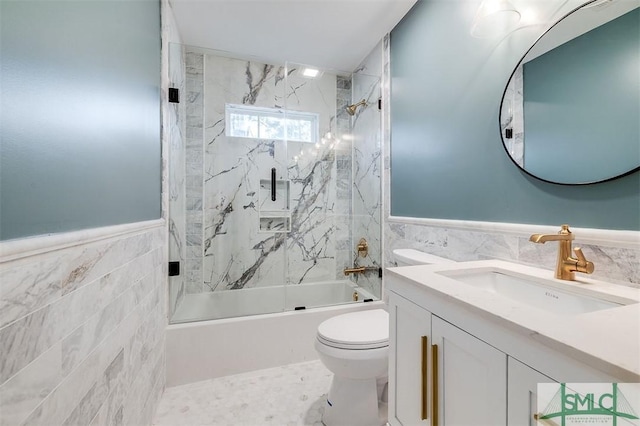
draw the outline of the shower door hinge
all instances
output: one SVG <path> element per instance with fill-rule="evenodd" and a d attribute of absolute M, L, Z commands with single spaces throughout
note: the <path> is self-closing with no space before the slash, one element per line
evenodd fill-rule
<path fill-rule="evenodd" d="M 168 263 L 168 276 L 176 276 L 180 275 L 180 262 L 178 261 L 171 261 L 169 262 Z"/>
<path fill-rule="evenodd" d="M 179 103 L 179 89 L 175 88 L 169 88 L 168 91 L 168 99 L 170 103 Z"/>
<path fill-rule="evenodd" d="M 382 98 L 379 98 L 378 101 L 378 109 L 381 110 L 382 110 Z"/>

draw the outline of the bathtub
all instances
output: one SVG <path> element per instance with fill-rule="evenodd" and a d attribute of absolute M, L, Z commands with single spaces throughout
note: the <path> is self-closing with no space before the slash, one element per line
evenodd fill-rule
<path fill-rule="evenodd" d="M 373 298 L 371 294 L 348 281 L 338 281 L 308 284 L 187 295 L 174 314 L 173 321 L 196 321 L 203 318 L 211 318 L 211 313 L 242 315 L 251 307 L 251 315 L 194 322 L 175 323 L 168 326 L 166 336 L 166 362 L 167 386 L 173 386 L 250 371 L 317 359 L 314 344 L 317 327 L 323 321 L 333 316 L 358 310 L 382 308 L 385 303 L 378 301 L 363 303 L 365 299 Z M 353 292 L 358 293 L 359 303 L 353 303 Z M 281 311 L 285 305 L 285 312 L 257 314 L 255 313 Z M 311 304 L 332 306 L 310 308 Z M 292 310 L 304 306 L 305 310 Z"/>
<path fill-rule="evenodd" d="M 175 311 L 171 319 L 171 324 L 217 319 L 272 313 L 325 306 L 330 306 L 353 302 L 355 292 L 358 302 L 375 298 L 368 290 L 358 287 L 352 281 L 343 281 L 331 281 L 296 285 L 276 286 L 191 294 L 186 295 Z"/>

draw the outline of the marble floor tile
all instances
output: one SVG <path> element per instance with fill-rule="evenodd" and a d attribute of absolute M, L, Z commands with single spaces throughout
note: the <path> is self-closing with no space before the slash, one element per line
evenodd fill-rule
<path fill-rule="evenodd" d="M 286 425 L 296 426 L 305 425 L 322 426 L 321 417 L 332 374 L 318 361 L 310 361 L 214 379 L 185 385 L 167 388 L 161 399 L 152 424 L 156 426 L 194 426 L 198 425 L 233 426 L 249 426 Z"/>

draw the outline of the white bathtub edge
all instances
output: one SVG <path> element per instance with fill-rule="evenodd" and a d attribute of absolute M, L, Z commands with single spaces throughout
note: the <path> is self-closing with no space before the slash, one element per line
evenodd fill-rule
<path fill-rule="evenodd" d="M 338 314 L 362 310 L 386 308 L 383 301 L 376 301 L 282 313 L 169 325 L 166 331 L 166 386 L 171 387 L 236 374 L 318 359 L 314 346 L 317 327 L 322 321 Z"/>

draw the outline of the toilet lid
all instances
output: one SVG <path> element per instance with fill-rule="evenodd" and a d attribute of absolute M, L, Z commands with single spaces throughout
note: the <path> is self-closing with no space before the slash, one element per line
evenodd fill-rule
<path fill-rule="evenodd" d="M 389 320 L 388 313 L 382 309 L 374 309 L 335 316 L 321 323 L 318 328 L 318 340 L 327 345 L 338 348 L 351 349 L 368 349 L 379 348 L 388 346 L 389 334 Z"/>

